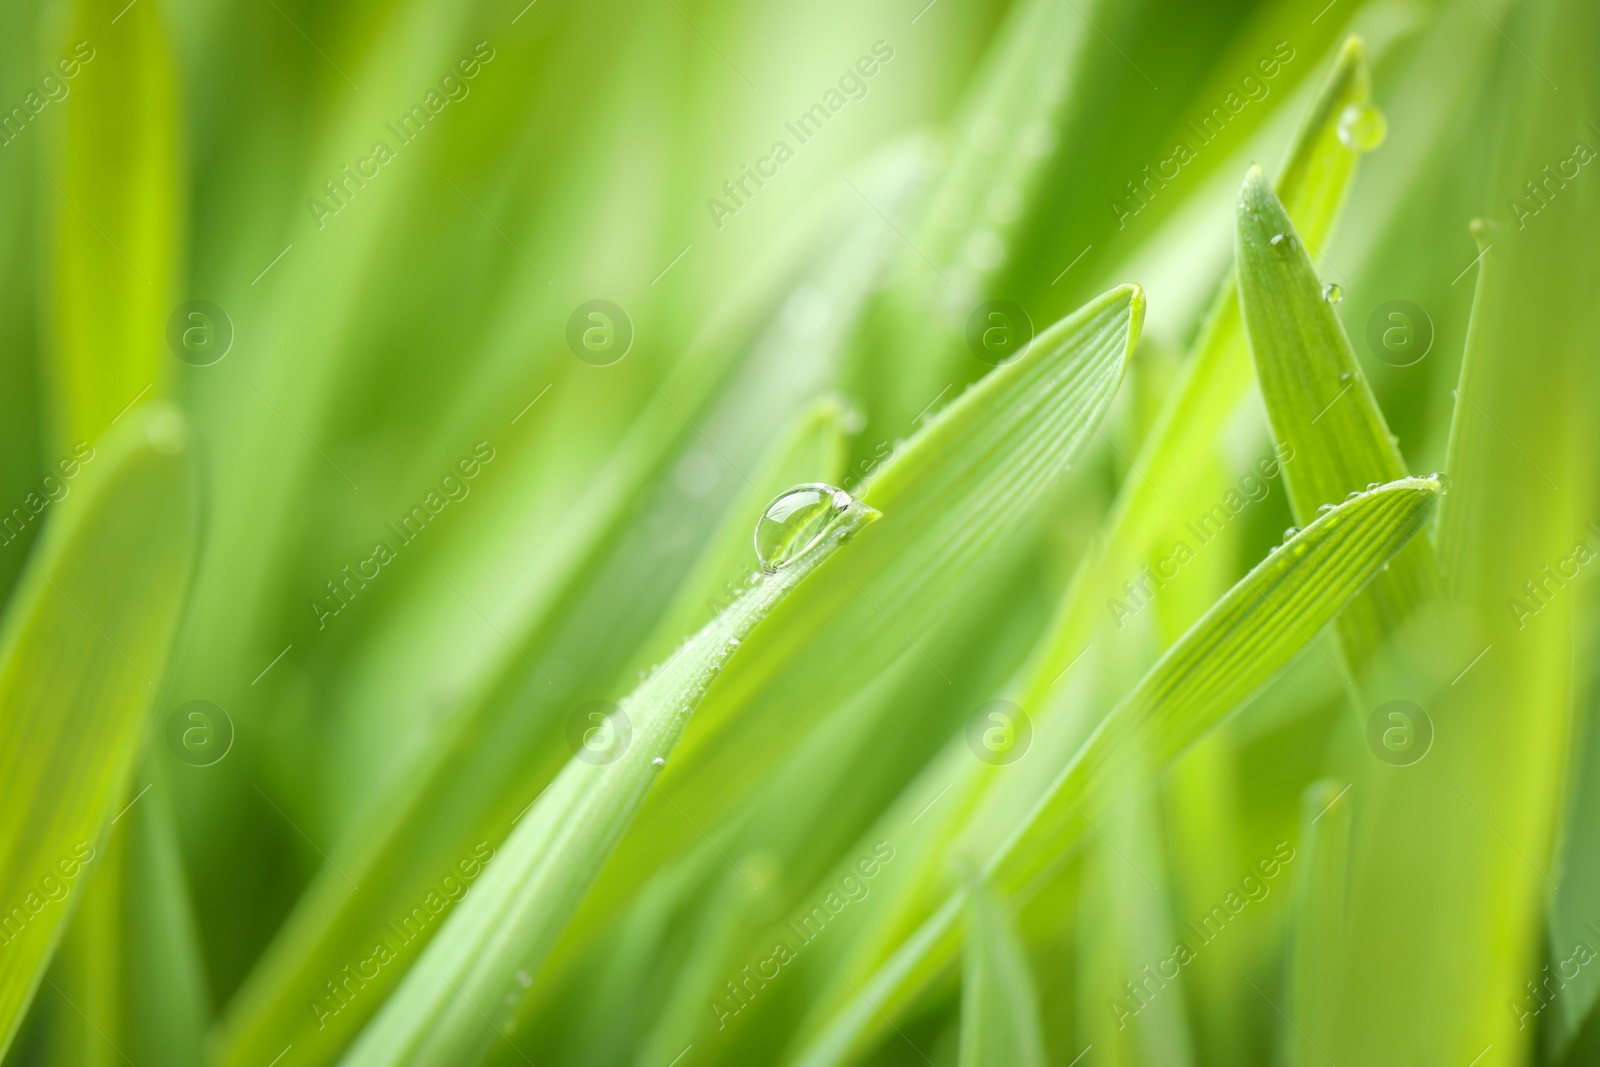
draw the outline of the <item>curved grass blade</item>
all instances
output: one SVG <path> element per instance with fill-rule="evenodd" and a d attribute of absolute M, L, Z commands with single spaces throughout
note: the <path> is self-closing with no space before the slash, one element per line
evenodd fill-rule
<path fill-rule="evenodd" d="M 1237 280 L 1231 271 L 1219 291 L 1179 383 L 1175 386 L 1134 465 L 1141 475 L 1124 479 L 1102 546 L 1085 557 L 1076 575 L 1019 703 L 1030 708 L 1048 706 L 1045 698 L 1055 678 L 1083 652 L 1093 627 L 1101 620 L 1102 605 L 1162 542 L 1164 533 L 1179 530 L 1191 510 L 1212 503 L 1211 496 L 1190 501 L 1189 494 L 1212 484 L 1205 476 L 1213 456 L 1193 442 L 1217 440 L 1251 384 L 1251 363 L 1237 296 Z M 1365 106 L 1370 100 L 1370 74 L 1362 40 L 1351 37 L 1341 49 L 1291 145 L 1278 182 L 1279 193 L 1307 243 L 1318 247 L 1330 237 L 1360 160 L 1338 137 L 1338 121 L 1346 108 Z"/>
<path fill-rule="evenodd" d="M 1295 521 L 1308 523 L 1318 511 L 1376 482 L 1390 482 L 1405 475 L 1405 464 L 1331 302 L 1285 210 L 1259 169 L 1252 167 L 1241 190 L 1238 207 L 1237 252 L 1240 303 L 1261 390 L 1277 442 L 1291 451 L 1295 460 L 1283 469 Z M 1341 644 L 1352 666 L 1359 671 L 1396 628 L 1437 590 L 1437 562 L 1426 537 L 1411 545 L 1339 618 Z"/>
<path fill-rule="evenodd" d="M 959 1067 L 1045 1067 L 1047 1061 L 1035 990 L 1024 947 L 1011 918 L 983 883 L 977 881 L 968 889 L 966 921 L 967 934 L 962 993 Z"/>
<path fill-rule="evenodd" d="M 0 805 L 11 814 L 0 827 L 0 1048 L 9 1043 L 80 894 L 128 776 L 159 681 L 186 588 L 191 551 L 191 503 L 185 458 L 185 426 L 174 410 L 160 406 L 136 411 L 86 455 L 74 491 L 61 502 L 25 574 L 0 632 Z"/>
<path fill-rule="evenodd" d="M 925 428 L 885 461 L 861 491 L 886 516 L 840 564 L 780 608 L 786 622 L 754 640 L 709 701 L 662 783 L 672 803 L 651 801 L 574 926 L 593 930 L 610 918 L 641 879 L 697 838 L 695 826 L 710 833 L 732 819 L 813 720 L 793 713 L 793 694 L 804 691 L 817 709 L 838 706 L 883 674 L 887 663 L 904 658 L 944 683 L 944 674 L 919 650 L 968 588 L 995 565 L 995 554 L 1086 447 L 1116 392 L 1142 321 L 1144 301 L 1137 286 L 1110 291 L 1042 334 L 1022 357 L 996 370 L 929 421 Z"/>
<path fill-rule="evenodd" d="M 1323 515 L 1256 566 L 1171 647 L 1090 736 L 1027 817 L 987 859 L 983 870 L 1002 892 L 1026 897 L 1061 868 L 1095 811 L 1106 804 L 1106 786 L 1125 759 L 1136 757 L 1156 773 L 1281 670 L 1422 527 L 1442 489 L 1437 480 L 1405 479 L 1362 494 Z M 793 1062 L 808 1067 L 845 1063 L 884 1019 L 906 1006 L 949 962 L 960 939 L 955 927 L 964 891 L 953 895 L 900 947 Z"/>
<path fill-rule="evenodd" d="M 1102 540 L 1087 551 L 1014 699 L 1041 721 L 1072 712 L 1055 683 L 1087 650 L 1093 629 L 1105 618 L 1103 605 L 1155 550 L 1181 535 L 1185 520 L 1221 495 L 1211 491 L 1214 453 L 1193 443 L 1218 439 L 1250 386 L 1253 373 L 1232 271 L 1221 286 L 1184 371 L 1134 463 L 1136 474 L 1124 479 Z M 1361 158 L 1338 137 L 1338 122 L 1345 109 L 1370 103 L 1370 80 L 1366 50 L 1359 37 L 1346 40 L 1306 114 L 1286 156 L 1277 188 L 1307 240 L 1319 244 L 1330 237 Z M 991 837 L 1026 812 L 1033 796 L 1021 795 L 994 820 L 983 814 L 982 803 L 1001 784 L 992 771 L 977 766 L 962 752 L 954 762 L 941 762 L 928 779 L 936 790 L 955 779 L 948 798 L 922 824 L 925 872 L 918 878 L 901 871 L 895 915 L 860 945 L 850 967 L 858 982 L 882 963 L 898 937 L 915 928 L 946 895 L 940 861 L 957 833 Z M 1076 727 L 1084 737 L 1091 724 Z M 841 986 L 840 999 L 852 995 Z"/>
<path fill-rule="evenodd" d="M 580 751 L 524 817 L 473 894 L 466 899 L 343 1061 L 349 1067 L 438 1064 L 452 1067 L 479 1062 L 502 1034 L 514 1006 L 543 964 L 553 944 L 646 797 L 705 692 L 732 657 L 735 649 L 788 594 L 881 514 L 854 499 L 841 510 L 818 540 L 792 561 L 767 576 L 687 642 L 608 717 L 614 761 L 596 765 Z"/>

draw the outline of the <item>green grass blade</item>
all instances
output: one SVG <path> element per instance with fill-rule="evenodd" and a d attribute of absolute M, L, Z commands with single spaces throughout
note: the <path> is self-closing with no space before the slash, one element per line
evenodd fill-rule
<path fill-rule="evenodd" d="M 1405 476 L 1405 463 L 1322 283 L 1286 212 L 1258 168 L 1251 170 L 1242 187 L 1238 208 L 1237 253 L 1241 306 L 1260 385 L 1276 440 L 1295 457 L 1283 470 L 1295 521 L 1305 523 L 1352 492 Z M 1413 544 L 1339 620 L 1341 642 L 1351 664 L 1359 671 L 1401 623 L 1437 590 L 1437 562 L 1426 537 Z"/>
<path fill-rule="evenodd" d="M 695 825 L 709 833 L 732 819 L 813 720 L 794 714 L 793 694 L 805 691 L 810 707 L 827 708 L 846 701 L 884 673 L 884 663 L 907 658 L 945 683 L 937 666 L 918 651 L 1009 541 L 1010 531 L 1033 516 L 1042 497 L 1082 452 L 1116 392 L 1143 317 L 1143 293 L 1131 286 L 1112 290 L 1041 334 L 1024 356 L 992 373 L 939 413 L 873 474 L 862 494 L 886 515 L 839 564 L 779 609 L 784 621 L 770 639 L 759 634 L 707 703 L 662 783 L 672 803 L 651 801 L 619 853 L 614 876 L 603 878 L 579 922 L 597 927 L 631 892 L 638 879 L 696 840 Z"/>
<path fill-rule="evenodd" d="M 1039 708 L 1053 680 L 1083 651 L 1093 627 L 1103 619 L 1104 604 L 1156 549 L 1166 549 L 1187 520 L 1218 499 L 1208 474 L 1215 462 L 1210 450 L 1195 447 L 1194 441 L 1216 441 L 1251 384 L 1251 362 L 1238 303 L 1236 278 L 1231 271 L 1223 283 L 1186 366 L 1134 463 L 1143 476 L 1124 479 L 1101 549 L 1090 553 L 1081 564 L 1050 636 L 1041 645 L 1040 661 L 1019 703 Z M 1281 197 L 1306 239 L 1318 245 L 1329 238 L 1359 164 L 1359 156 L 1342 143 L 1336 130 L 1343 110 L 1370 102 L 1370 82 L 1365 51 L 1359 39 L 1351 38 L 1339 52 L 1289 150 L 1278 185 Z"/>
<path fill-rule="evenodd" d="M 71 54 L 76 73 L 64 102 L 68 115 L 61 169 L 44 190 L 59 230 L 55 276 L 53 387 L 56 395 L 53 436 L 57 449 L 97 437 L 121 410 L 151 387 L 161 390 L 173 365 L 165 345 L 178 253 L 179 192 L 176 72 L 162 9 L 152 4 L 126 11 L 116 0 L 82 0 L 78 7 Z M 115 41 L 106 35 L 111 19 L 118 18 Z"/>
<path fill-rule="evenodd" d="M 1321 974 L 1334 969 L 1345 942 L 1344 919 L 1352 813 L 1349 786 L 1323 780 L 1310 786 L 1304 794 L 1300 837 L 1303 856 L 1295 905 L 1296 912 L 1288 965 L 1288 1015 L 1294 1024 L 1280 1029 L 1284 1063 L 1300 1067 L 1312 1067 L 1323 1060 L 1317 1049 L 1328 1045 L 1327 1034 L 1331 1014 L 1319 998 Z"/>
<path fill-rule="evenodd" d="M 984 884 L 976 882 L 968 889 L 966 919 L 967 932 L 961 1008 L 961 1037 L 959 1067 L 1045 1067 L 1047 1062 L 1035 990 L 1024 947 L 1012 919 Z"/>
<path fill-rule="evenodd" d="M 600 765 L 575 757 L 524 817 L 473 894 L 466 899 L 343 1061 L 349 1067 L 437 1064 L 453 1067 L 478 1062 L 502 1036 L 507 999 L 514 1005 L 540 968 L 559 934 L 647 796 L 707 688 L 755 628 L 795 588 L 881 514 L 859 501 L 851 501 L 811 547 L 757 584 L 686 643 L 621 705 L 635 737 L 613 762 Z"/>
<path fill-rule="evenodd" d="M 1024 821 L 986 861 L 986 870 L 1005 892 L 1026 894 L 1060 869 L 1094 811 L 1105 805 L 1104 786 L 1124 760 L 1136 756 L 1156 772 L 1221 720 L 1287 664 L 1424 525 L 1442 488 L 1435 480 L 1405 479 L 1362 494 L 1324 514 L 1263 560 L 1177 642 L 1096 729 Z M 948 961 L 956 940 L 952 927 L 960 912 L 959 897 L 952 898 L 887 960 L 862 991 L 865 995 L 842 1009 L 796 1062 L 811 1067 L 842 1063 L 882 1016 L 903 1007 Z"/>
<path fill-rule="evenodd" d="M 126 783 L 162 673 L 187 583 L 192 531 L 183 421 L 169 408 L 140 409 L 79 458 L 83 465 L 70 495 L 64 498 L 23 578 L 0 633 L 0 791 L 9 817 L 0 828 L 0 903 L 5 910 L 5 948 L 0 957 L 0 1045 L 9 1043 L 75 904 Z"/>
<path fill-rule="evenodd" d="M 1104 720 L 1029 819 L 990 863 L 1007 885 L 1022 888 L 1057 862 L 1084 827 L 1075 801 L 1100 791 L 1105 775 L 1132 751 L 1156 769 L 1165 765 L 1271 679 L 1401 551 L 1428 518 L 1443 487 L 1436 480 L 1402 479 L 1363 493 L 1325 513 L 1262 561 L 1160 658 L 1139 684 Z"/>

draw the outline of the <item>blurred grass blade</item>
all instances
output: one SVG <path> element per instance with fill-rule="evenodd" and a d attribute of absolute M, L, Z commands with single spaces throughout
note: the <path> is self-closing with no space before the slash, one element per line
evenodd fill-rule
<path fill-rule="evenodd" d="M 1283 468 L 1295 520 L 1303 524 L 1350 493 L 1405 476 L 1405 465 L 1332 304 L 1336 287 L 1324 287 L 1287 214 L 1258 168 L 1251 169 L 1241 190 L 1238 209 L 1237 252 L 1241 307 L 1261 389 L 1276 440 L 1294 459 Z M 1410 546 L 1339 619 L 1341 643 L 1351 665 L 1359 671 L 1395 629 L 1437 590 L 1437 563 L 1427 537 Z"/>
<path fill-rule="evenodd" d="M 864 394 L 877 422 L 890 426 L 907 425 L 942 387 L 969 379 L 978 366 L 967 359 L 961 340 L 972 307 L 989 296 L 1026 221 L 1023 208 L 1037 201 L 1036 186 L 1062 140 L 1058 132 L 1075 81 L 1083 77 L 1082 44 L 1090 29 L 1079 9 L 1049 0 L 1026 0 L 1010 9 L 958 120 L 946 164 L 923 201 L 893 269 L 890 288 L 869 311 L 850 385 Z"/>
<path fill-rule="evenodd" d="M 1325 1062 L 1319 1049 L 1329 1044 L 1326 1035 L 1332 1014 L 1319 998 L 1319 975 L 1335 969 L 1344 944 L 1345 903 L 1352 804 L 1349 795 L 1350 786 L 1323 780 L 1307 788 L 1303 797 L 1300 837 L 1303 855 L 1288 964 L 1288 1014 L 1294 1025 L 1282 1027 L 1283 1062 L 1294 1067 L 1308 1067 Z"/>
<path fill-rule="evenodd" d="M 50 1050 L 47 1061 L 110 1067 L 130 1061 L 174 1067 L 201 1067 L 208 1014 L 206 987 L 189 898 L 166 799 L 172 785 L 153 779 L 149 760 L 135 776 L 130 798 L 92 864 L 95 869 L 48 974 L 48 1033 L 41 1038 Z"/>
<path fill-rule="evenodd" d="M 559 934 L 639 808 L 705 692 L 741 643 L 774 608 L 844 544 L 881 516 L 872 507 L 850 499 L 809 547 L 758 583 L 687 642 L 608 717 L 609 749 L 600 765 L 580 751 L 521 820 L 481 883 L 449 920 L 343 1061 L 349 1067 L 397 1064 L 461 1067 L 479 1062 L 504 1032 L 485 1009 L 504 1021 L 539 970 Z"/>
<path fill-rule="evenodd" d="M 1102 722 L 1026 818 L 988 858 L 985 869 L 999 888 L 1026 897 L 1061 868 L 1094 812 L 1106 804 L 1105 785 L 1131 757 L 1144 761 L 1157 772 L 1281 670 L 1424 525 L 1442 488 L 1436 480 L 1404 479 L 1362 494 L 1324 514 L 1261 562 L 1180 639 Z M 960 909 L 953 897 L 885 963 L 856 1000 L 849 1003 L 796 1062 L 811 1067 L 843 1063 L 880 1018 L 902 1009 L 945 965 L 954 946 L 950 928 Z"/>
<path fill-rule="evenodd" d="M 147 3 L 124 11 L 125 0 L 78 0 L 70 54 L 76 71 L 64 102 L 68 115 L 61 166 L 47 193 L 59 231 L 55 276 L 53 383 L 56 394 L 52 437 L 57 451 L 79 440 L 93 440 L 125 406 L 153 387 L 163 389 L 170 361 L 165 351 L 166 324 L 174 305 L 173 286 L 179 245 L 178 108 L 174 63 L 162 6 Z"/>
<path fill-rule="evenodd" d="M 1046 1067 L 1047 1060 L 1038 1012 L 1037 998 L 1024 947 L 1012 920 L 983 883 L 975 880 L 967 891 L 965 964 L 963 973 L 959 1067 Z"/>
<path fill-rule="evenodd" d="M 1020 702 L 1026 707 L 1047 707 L 1045 696 L 1053 681 L 1084 650 L 1093 627 L 1102 619 L 1104 604 L 1158 547 L 1165 548 L 1191 515 L 1210 506 L 1217 499 L 1216 484 L 1205 476 L 1216 464 L 1210 443 L 1217 440 L 1251 385 L 1251 363 L 1238 301 L 1235 271 L 1224 280 L 1178 384 L 1173 389 L 1133 465 L 1143 476 L 1124 479 L 1101 547 L 1085 555 Z M 1290 147 L 1278 184 L 1281 197 L 1306 240 L 1318 246 L 1329 240 L 1361 158 L 1339 138 L 1338 123 L 1345 109 L 1370 103 L 1370 81 L 1365 50 L 1358 38 L 1350 38 L 1340 50 Z"/>
<path fill-rule="evenodd" d="M 0 1044 L 8 1044 L 78 898 L 123 791 L 157 690 L 186 586 L 191 552 L 191 498 L 184 455 L 186 431 L 181 417 L 165 406 L 138 409 L 84 454 L 73 491 L 61 501 L 12 601 L 0 638 L 0 806 L 12 814 L 0 826 L 0 907 L 4 908 L 4 949 L 0 955 Z"/>

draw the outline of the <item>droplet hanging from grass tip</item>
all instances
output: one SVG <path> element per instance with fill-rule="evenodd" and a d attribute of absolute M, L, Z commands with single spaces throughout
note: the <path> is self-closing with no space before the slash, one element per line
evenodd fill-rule
<path fill-rule="evenodd" d="M 809 483 L 793 487 L 781 493 L 767 506 L 755 527 L 754 544 L 759 563 L 767 573 L 775 572 L 812 547 L 822 536 L 833 519 L 849 507 L 854 499 L 843 490 L 824 483 Z"/>
<path fill-rule="evenodd" d="M 1339 140 L 1350 150 L 1360 153 L 1372 152 L 1382 145 L 1387 135 L 1387 121 L 1380 109 L 1368 104 L 1351 104 L 1341 113 L 1337 128 Z"/>

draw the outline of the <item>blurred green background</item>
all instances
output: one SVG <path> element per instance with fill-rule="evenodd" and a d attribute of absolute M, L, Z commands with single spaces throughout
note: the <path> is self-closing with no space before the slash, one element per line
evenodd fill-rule
<path fill-rule="evenodd" d="M 1019 948 L 1042 1044 L 1004 1057 L 966 1047 L 978 964 L 950 965 L 877 1018 L 839 1059 L 803 1063 L 1600 1064 L 1600 750 L 1587 728 L 1593 703 L 1600 11 L 1580 0 L 15 0 L 0 7 L 0 584 L 7 590 L 1 907 L 14 908 L 79 837 L 95 856 L 26 923 L 39 943 L 0 950 L 8 1064 L 337 1064 L 416 958 L 342 985 L 384 926 L 500 847 L 518 818 L 571 757 L 568 720 L 588 700 L 619 701 L 756 566 L 748 534 L 775 487 L 820 480 L 855 490 L 997 363 L 969 339 L 986 301 L 1021 310 L 1036 333 L 1120 282 L 1142 286 L 1140 337 L 1111 412 L 939 598 L 877 604 L 812 629 L 780 611 L 747 655 L 795 646 L 783 672 L 739 674 L 743 651 L 485 1062 L 640 1066 L 802 1062 L 854 974 L 859 983 L 929 912 L 958 832 L 909 820 L 935 794 L 987 700 L 1018 702 L 1037 725 L 1030 799 L 1156 658 L 1304 519 L 1274 476 L 1253 480 L 1280 445 L 1276 415 L 1241 371 L 1182 421 L 1211 310 L 1234 302 L 1235 203 L 1253 162 L 1275 179 L 1352 35 L 1387 137 L 1332 119 L 1359 166 L 1327 242 L 1305 240 L 1411 474 L 1448 470 L 1460 544 L 1439 543 L 1446 592 L 1388 621 L 1356 685 L 1349 630 L 1300 635 L 1312 648 L 1166 766 L 1144 768 L 1027 900 L 1013 899 L 998 943 Z M 740 1020 L 724 985 L 882 840 L 907 884 L 850 916 Z M 1171 542 L 1247 477 L 1239 518 L 1155 597 L 1124 584 L 1118 511 L 1156 472 L 1146 539 L 1125 558 L 1155 566 Z M 1141 985 L 1176 940 L 1242 883 L 1268 886 L 1178 978 Z M 1421 756 L 1396 760 L 1368 745 L 1380 697 L 1415 702 L 1432 734 Z M 1431 341 L 1416 360 L 1381 348 L 1395 304 Z M 964 824 L 981 840 L 1021 819 L 1020 799 Z"/>

